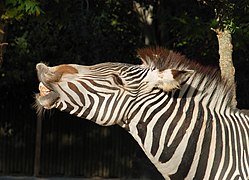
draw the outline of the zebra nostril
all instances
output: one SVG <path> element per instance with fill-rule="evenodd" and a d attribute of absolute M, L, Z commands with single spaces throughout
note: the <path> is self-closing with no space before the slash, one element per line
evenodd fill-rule
<path fill-rule="evenodd" d="M 48 67 L 43 63 L 39 63 L 36 65 L 36 69 L 39 73 L 40 71 L 47 72 L 48 72 Z"/>
<path fill-rule="evenodd" d="M 48 67 L 43 63 L 38 63 L 36 66 L 37 76 L 40 82 L 41 82 L 44 80 L 43 76 L 44 78 L 44 74 L 48 72 Z"/>

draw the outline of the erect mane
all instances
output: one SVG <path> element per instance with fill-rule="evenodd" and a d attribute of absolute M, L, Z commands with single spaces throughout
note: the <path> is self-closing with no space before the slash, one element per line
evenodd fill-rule
<path fill-rule="evenodd" d="M 227 81 L 222 79 L 221 76 L 219 69 L 215 67 L 211 66 L 205 66 L 197 62 L 198 61 L 191 60 L 187 58 L 183 55 L 167 49 L 160 47 L 156 47 L 152 48 L 146 48 L 140 49 L 137 51 L 138 55 L 141 60 L 143 64 L 143 66 L 154 69 L 155 68 L 161 71 L 168 69 L 192 70 L 193 70 L 197 73 L 198 73 L 201 78 L 208 78 L 209 80 L 205 91 L 210 93 L 216 89 L 212 88 L 208 88 L 210 87 L 215 84 L 216 84 L 216 88 L 220 88 L 217 92 L 222 93 L 225 97 L 226 95 L 226 103 L 230 105 L 232 98 L 232 90 L 234 85 L 228 85 Z M 217 93 L 217 98 L 222 95 Z"/>
<path fill-rule="evenodd" d="M 207 67 L 202 65 L 196 61 L 192 60 L 190 60 L 183 55 L 179 53 L 160 47 L 156 47 L 152 48 L 146 48 L 140 49 L 137 51 L 138 55 L 142 61 L 144 66 L 148 67 L 149 68 L 155 68 L 161 71 L 171 68 L 184 69 L 192 69 L 196 71 L 202 73 L 206 73 L 208 70 L 208 74 L 211 71 L 215 72 L 220 78 L 220 75 L 218 69 L 214 67 L 208 66 Z"/>

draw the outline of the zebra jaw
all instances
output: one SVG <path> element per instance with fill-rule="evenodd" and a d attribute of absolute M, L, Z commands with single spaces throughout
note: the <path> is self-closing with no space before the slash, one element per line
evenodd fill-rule
<path fill-rule="evenodd" d="M 36 97 L 36 104 L 39 108 L 41 106 L 46 109 L 51 109 L 55 107 L 56 105 L 56 103 L 59 98 L 59 94 L 56 92 L 48 89 L 41 83 L 40 82 L 39 89 L 40 89 L 40 93 L 36 94 L 35 99 Z"/>
<path fill-rule="evenodd" d="M 43 82 L 40 82 L 39 85 L 39 90 L 40 92 L 36 94 L 35 99 L 36 97 L 36 107 L 42 107 L 46 109 L 51 109 L 55 107 L 56 105 L 56 103 L 59 98 L 59 94 L 48 87 L 45 86 Z"/>

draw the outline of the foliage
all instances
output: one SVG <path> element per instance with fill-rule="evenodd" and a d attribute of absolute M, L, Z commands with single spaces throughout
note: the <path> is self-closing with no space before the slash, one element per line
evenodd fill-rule
<path fill-rule="evenodd" d="M 83 1 L 79 0 L 60 0 L 46 1 L 24 0 L 6 0 L 1 3 L 2 18 L 9 21 L 8 30 L 6 38 L 9 45 L 5 54 L 3 67 L 0 69 L 1 77 L 0 87 L 10 88 L 16 84 L 20 85 L 30 81 L 34 83 L 38 83 L 34 81 L 35 73 L 34 68 L 36 63 L 40 61 L 49 62 L 50 65 L 65 63 L 93 64 L 104 61 L 110 61 L 137 62 L 135 55 L 136 48 L 143 47 L 143 27 L 139 21 L 139 18 L 133 8 L 133 0 L 124 1 L 120 0 Z M 218 65 L 218 47 L 215 33 L 209 29 L 217 27 L 219 23 L 216 19 L 222 20 L 233 32 L 234 55 L 236 58 L 236 65 L 240 65 L 249 60 L 247 51 L 249 34 L 248 17 L 249 6 L 247 1 L 243 0 L 235 1 L 231 0 L 219 1 L 212 1 L 192 0 L 187 3 L 182 0 L 170 0 L 166 1 L 154 0 L 138 0 L 139 3 L 146 8 L 153 6 L 153 22 L 150 27 L 152 36 L 151 45 L 160 45 L 181 52 L 190 58 L 198 60 L 205 64 Z M 224 19 L 220 14 L 225 14 Z"/>
<path fill-rule="evenodd" d="M 23 19 L 25 16 L 26 15 L 34 15 L 39 16 L 42 11 L 39 6 L 39 3 L 35 0 L 5 0 L 2 2 L 4 5 L 4 12 L 1 16 L 1 19 L 6 20 L 13 20 L 11 19 L 19 20 Z"/>
<path fill-rule="evenodd" d="M 202 6 L 195 0 L 188 1 L 187 3 L 182 0 L 169 0 L 167 1 L 160 1 L 160 5 L 153 9 L 155 12 L 154 23 L 157 27 L 155 33 L 156 39 L 156 43 L 169 48 L 186 54 L 189 58 L 198 60 L 205 64 L 218 65 L 218 46 L 216 36 L 210 29 L 215 22 L 214 18 L 214 14 L 211 8 L 207 6 Z"/>
<path fill-rule="evenodd" d="M 245 0 L 217 0 L 219 1 L 211 0 L 199 0 L 200 4 L 203 6 L 207 6 L 211 8 L 214 11 L 215 15 L 214 19 L 216 22 L 213 27 L 214 28 L 226 29 L 230 30 L 233 34 L 240 26 L 240 20 L 243 19 L 243 15 L 244 15 L 248 14 L 249 10 L 249 2 Z"/>
<path fill-rule="evenodd" d="M 135 49 L 142 45 L 140 30 L 136 25 L 138 21 L 136 14 L 132 10 L 132 2 L 114 1 L 101 1 L 61 0 L 59 1 L 41 1 L 38 6 L 44 11 L 38 16 L 27 16 L 20 19 L 15 17 L 8 25 L 7 42 L 9 43 L 8 48 L 4 56 L 4 62 L 0 71 L 0 89 L 6 95 L 1 98 L 6 98 L 11 94 L 15 96 L 20 96 L 20 92 L 16 93 L 14 89 L 25 84 L 28 91 L 22 96 L 23 102 L 32 101 L 32 95 L 36 90 L 37 82 L 35 72 L 35 65 L 37 62 L 44 61 L 52 65 L 64 63 L 94 64 L 103 61 L 118 61 L 128 62 L 135 61 Z"/>

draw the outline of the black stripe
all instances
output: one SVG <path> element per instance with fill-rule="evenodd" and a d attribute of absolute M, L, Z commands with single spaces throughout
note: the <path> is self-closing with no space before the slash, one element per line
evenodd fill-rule
<path fill-rule="evenodd" d="M 188 92 L 194 90 L 190 87 L 192 86 L 188 86 L 187 90 L 185 91 L 183 96 L 181 97 L 180 104 L 175 117 L 173 119 L 170 125 L 169 126 L 165 139 L 165 143 L 164 146 L 163 151 L 159 158 L 159 161 L 163 163 L 167 162 L 173 155 L 176 149 L 180 142 L 181 142 L 182 138 L 186 132 L 186 131 L 190 124 L 192 118 L 193 112 L 192 112 L 194 108 L 194 103 L 193 99 L 190 99 L 189 106 L 186 112 L 182 111 L 184 110 L 184 106 L 186 103 L 186 97 L 188 96 Z M 169 148 L 167 145 L 169 140 L 179 120 L 182 116 L 184 114 L 186 114 L 185 120 L 175 138 Z M 176 99 L 180 97 L 179 96 L 180 91 L 178 89 L 177 93 L 174 94 L 172 98 L 174 98 L 174 101 L 170 107 L 167 111 L 168 114 L 169 112 L 169 116 L 167 118 L 170 116 L 175 109 L 175 108 L 177 101 Z M 193 93 L 193 98 L 198 92 L 198 90 L 196 88 Z"/>
<path fill-rule="evenodd" d="M 103 107 L 104 109 L 104 113 L 102 115 L 101 120 L 104 120 L 106 118 L 107 112 L 110 107 L 109 106 L 110 102 L 111 102 L 114 95 L 114 93 L 109 93 L 111 96 L 108 98 L 106 103 L 107 105 Z"/>
<path fill-rule="evenodd" d="M 74 84 L 70 82 L 68 82 L 68 84 L 69 88 L 77 94 L 80 99 L 81 103 L 83 104 L 84 107 L 85 105 L 85 99 L 82 92 L 79 91 L 78 87 Z"/>
<path fill-rule="evenodd" d="M 222 155 L 222 151 L 224 147 L 223 148 L 222 134 L 223 136 L 221 124 L 218 116 L 216 112 L 214 110 L 214 117 L 213 121 L 215 121 L 216 125 L 216 140 L 215 153 L 214 160 L 210 175 L 210 179 L 214 179 L 220 164 L 221 159 Z M 211 116 L 211 113 L 209 109 L 209 113 Z"/>
<path fill-rule="evenodd" d="M 243 140 L 241 146 L 238 148 L 240 149 L 239 152 L 240 152 L 242 148 L 242 154 L 239 154 L 239 171 L 242 172 L 242 169 L 246 167 L 246 165 L 244 161 L 244 159 L 240 164 L 240 159 L 242 159 L 244 151 L 245 151 L 245 155 L 249 155 L 248 151 L 249 149 L 247 147 L 247 142 L 243 139 L 246 139 L 246 135 L 249 130 L 246 132 L 245 133 L 243 126 L 242 128 L 242 124 L 244 120 L 241 115 L 239 112 L 238 116 L 234 115 L 235 116 L 234 119 L 235 125 L 236 123 L 239 127 L 238 132 L 239 130 L 242 137 L 240 138 Z M 249 175 L 248 173 L 247 176 Z M 242 164 L 243 162 L 243 166 Z M 234 113 L 235 115 L 235 112 Z M 248 159 L 248 156 L 247 157 Z"/>
<path fill-rule="evenodd" d="M 117 105 L 119 102 L 121 98 L 124 93 L 123 91 L 120 97 L 120 90 L 115 94 L 113 94 L 117 96 L 108 97 L 111 98 L 113 101 L 114 99 L 114 102 L 111 108 L 110 105 L 109 108 L 111 109 L 111 113 L 109 118 L 108 118 L 104 124 L 105 125 L 109 123 L 112 119 L 114 115 L 115 110 L 117 106 Z"/>
<path fill-rule="evenodd" d="M 81 117 L 86 118 L 91 111 L 93 107 L 94 103 L 94 98 L 92 97 L 93 96 L 87 95 L 90 101 L 90 105 L 84 112 Z M 95 122 L 96 122 L 96 119 L 89 119 L 87 120 L 91 120 Z"/>
<path fill-rule="evenodd" d="M 103 104 L 105 98 L 102 96 L 98 94 L 96 94 L 98 97 L 99 103 L 98 101 L 96 109 L 94 109 L 94 115 L 91 120 L 92 120 L 96 121 L 100 110 L 102 108 L 102 104 Z M 91 100 L 92 108 L 95 103 L 96 103 L 93 97 L 89 96 L 91 97 L 90 102 Z M 108 105 L 109 107 L 109 104 Z"/>
<path fill-rule="evenodd" d="M 135 105 L 136 107 L 136 104 L 139 104 L 141 100 L 140 101 L 132 102 L 130 102 L 132 103 L 128 105 L 132 107 L 131 108 L 127 114 L 129 115 L 129 117 L 130 120 L 134 119 L 134 118 L 141 108 L 141 106 L 142 108 L 145 102 L 146 104 L 146 101 L 139 105 L 136 109 L 132 111 L 131 115 L 128 114 L 130 114 L 130 112 Z M 152 99 L 153 99 L 161 93 L 154 93 L 156 94 L 151 94 L 149 98 L 146 100 L 149 101 Z"/>
<path fill-rule="evenodd" d="M 73 97 L 68 93 L 59 85 L 58 86 L 61 90 L 62 91 L 64 92 L 69 99 L 71 103 L 75 104 L 76 106 L 77 104 Z M 67 107 L 64 111 L 69 112 L 71 112 L 73 109 Z M 69 104 L 66 102 L 65 100 L 66 104 Z"/>
<path fill-rule="evenodd" d="M 147 74 L 148 70 L 143 70 L 145 71 L 140 71 L 132 73 L 130 73 L 125 76 L 125 80 L 130 81 L 132 81 L 136 79 L 139 79 L 140 82 L 143 78 L 144 80 L 144 78 Z"/>
<path fill-rule="evenodd" d="M 107 86 L 103 84 L 95 82 L 94 80 L 89 80 L 88 78 L 88 82 L 92 84 L 93 87 L 99 87 L 104 88 L 110 90 L 116 90 L 116 91 L 120 90 L 120 87 Z M 113 84 L 109 82 L 111 81 L 105 80 L 108 82 L 110 83 L 108 84 L 112 84 L 111 85 Z M 93 91 L 93 93 L 96 93 L 96 91 Z M 103 81 L 102 79 L 101 81 Z"/>
<path fill-rule="evenodd" d="M 158 119 L 154 127 L 153 128 L 153 138 L 151 152 L 152 155 L 155 156 L 157 151 L 159 147 L 159 143 L 162 132 L 162 129 L 167 120 L 171 113 L 169 113 L 168 111 L 165 113 L 160 117 Z M 171 96 L 168 96 L 164 103 L 157 109 L 161 109 L 166 106 L 171 98 Z M 151 116 L 150 118 L 152 118 Z"/>
<path fill-rule="evenodd" d="M 84 82 L 82 81 L 78 81 L 82 86 L 82 88 L 83 86 L 85 90 L 92 93 L 96 93 L 96 91 L 94 90 Z M 85 80 L 87 80 L 86 78 Z"/>
<path fill-rule="evenodd" d="M 118 85 L 119 85 L 123 86 L 124 84 L 122 80 L 117 74 L 113 74 L 114 78 L 114 82 Z"/>
<path fill-rule="evenodd" d="M 142 74 L 143 75 L 137 78 L 139 80 L 133 80 L 131 84 L 136 84 L 134 85 L 140 84 L 143 79 L 147 76 L 147 72 L 145 72 Z M 125 80 L 127 80 L 126 78 Z"/>
<path fill-rule="evenodd" d="M 150 104 L 146 106 L 144 110 L 140 119 L 141 119 L 137 125 L 138 133 L 138 134 L 140 138 L 142 143 L 144 144 L 145 139 L 147 132 L 147 127 L 148 123 L 152 120 L 153 116 L 161 110 L 161 108 L 162 108 L 167 104 L 165 104 L 166 102 L 162 104 L 157 108 L 153 111 L 147 119 L 145 119 L 146 114 L 149 109 L 159 103 L 165 96 L 162 96 L 161 93 L 165 93 L 163 92 L 160 93 L 160 97 L 161 96 L 158 100 L 154 101 Z M 144 121 L 146 122 L 143 122 Z"/>
<path fill-rule="evenodd" d="M 78 110 L 73 114 L 77 115 L 82 111 L 83 107 L 81 107 L 79 106 Z"/>
<path fill-rule="evenodd" d="M 206 126 L 204 135 L 203 142 L 201 149 L 201 152 L 198 165 L 194 179 L 199 180 L 204 178 L 208 160 L 210 148 L 212 137 L 212 132 L 213 128 L 212 121 L 213 123 L 213 118 L 209 112 L 208 114 L 208 118 L 206 122 Z"/>
<path fill-rule="evenodd" d="M 65 112 L 70 112 L 74 109 L 72 105 L 67 102 L 65 102 L 65 103 L 67 107 L 67 108 L 61 111 Z"/>
<path fill-rule="evenodd" d="M 223 132 L 223 134 L 225 137 L 225 158 L 223 167 L 221 172 L 220 177 L 224 177 L 225 174 L 228 168 L 229 162 L 232 159 L 228 158 L 230 157 L 230 151 L 234 152 L 233 151 L 232 149 L 234 148 L 233 145 L 234 142 L 232 142 L 233 137 L 231 137 L 231 140 L 229 136 L 230 128 L 231 125 L 229 125 L 230 124 L 228 120 L 228 125 L 223 120 L 227 118 L 226 117 L 222 115 L 221 119 L 219 120 L 223 122 L 224 126 L 225 132 Z M 233 147 L 229 147 L 229 142 L 231 142 L 232 146 Z M 223 103 L 224 101 L 224 96 L 222 101 Z M 220 111 L 219 113 L 221 114 Z"/>
<path fill-rule="evenodd" d="M 191 117 L 188 115 L 192 115 L 192 111 L 194 106 L 194 103 L 192 99 L 191 99 L 189 107 L 187 113 L 186 111 L 186 116 L 185 121 L 180 129 L 180 132 L 177 133 L 177 135 L 170 146 L 168 147 L 167 145 L 172 133 L 176 126 L 179 120 L 183 114 L 184 113 L 183 111 L 184 103 L 186 103 L 186 99 L 185 98 L 180 101 L 180 108 L 179 106 L 178 111 L 176 114 L 168 128 L 168 130 L 165 138 L 165 142 L 162 154 L 160 156 L 159 161 L 163 163 L 167 162 L 170 158 L 171 159 L 176 149 L 180 142 L 181 142 L 182 138 L 186 132 L 186 130 L 189 126 L 191 121 Z M 172 104 L 167 113 L 169 113 L 169 117 L 175 109 L 176 101 L 175 99 L 174 104 Z"/>
<path fill-rule="evenodd" d="M 140 73 L 142 69 L 141 69 L 137 66 L 133 67 L 135 66 L 131 67 L 130 67 L 128 71 L 127 70 L 125 74 L 128 78 L 128 76 L 135 76 L 139 71 Z"/>
<path fill-rule="evenodd" d="M 235 154 L 234 155 L 234 156 L 232 155 L 232 167 L 230 170 L 229 175 L 228 173 L 227 179 L 231 179 L 232 176 L 236 169 L 236 157 L 235 153 L 236 154 L 240 157 L 239 154 L 240 156 L 240 151 L 239 136 L 237 127 L 235 123 L 235 121 L 234 124 L 235 128 L 234 129 L 230 120 L 226 115 L 226 113 L 224 118 L 226 118 L 229 124 L 229 130 L 231 134 L 231 145 L 230 149 L 232 150 L 232 154 Z M 235 137 L 237 140 L 237 144 L 235 144 Z M 236 152 L 236 148 L 237 146 L 237 150 Z M 239 163 L 241 163 L 240 161 Z M 234 118 L 233 120 L 234 121 Z"/>
<path fill-rule="evenodd" d="M 63 106 L 63 103 L 61 101 L 60 103 L 57 108 L 57 109 L 61 110 Z"/>
<path fill-rule="evenodd" d="M 228 131 L 229 131 L 225 123 L 225 128 L 224 126 L 225 132 L 223 132 L 223 134 L 225 137 L 225 148 L 224 146 L 225 150 L 225 158 L 224 162 L 225 162 L 222 169 L 220 176 L 221 177 L 223 177 L 228 167 L 229 161 L 229 156 L 230 152 L 229 141 L 231 141 L 231 139 L 229 139 Z"/>
<path fill-rule="evenodd" d="M 121 107 L 125 108 L 125 110 L 126 108 L 125 112 L 128 112 L 126 111 L 127 109 L 128 111 L 129 105 L 131 103 L 127 103 L 129 104 L 125 106 L 127 107 L 124 106 L 126 102 L 130 99 L 134 100 L 133 99 L 136 97 L 133 95 L 130 94 L 126 95 L 126 96 L 123 101 L 121 105 Z M 119 113 L 121 112 L 122 108 L 120 108 Z M 130 102 L 132 102 L 131 100 Z M 126 117 L 125 116 L 125 118 L 126 118 Z"/>
<path fill-rule="evenodd" d="M 203 125 L 204 118 L 204 111 L 201 103 L 198 104 L 199 110 L 198 109 L 197 119 L 194 128 L 189 138 L 189 140 L 180 165 L 178 168 L 177 173 L 174 174 L 170 176 L 170 178 L 175 179 L 182 179 L 186 177 L 187 176 L 193 161 L 196 150 L 198 138 L 200 134 L 201 129 Z M 181 136 L 179 135 L 175 136 L 177 137 Z M 184 135 L 186 132 L 187 131 L 184 131 Z M 187 118 L 186 120 L 188 120 Z"/>

